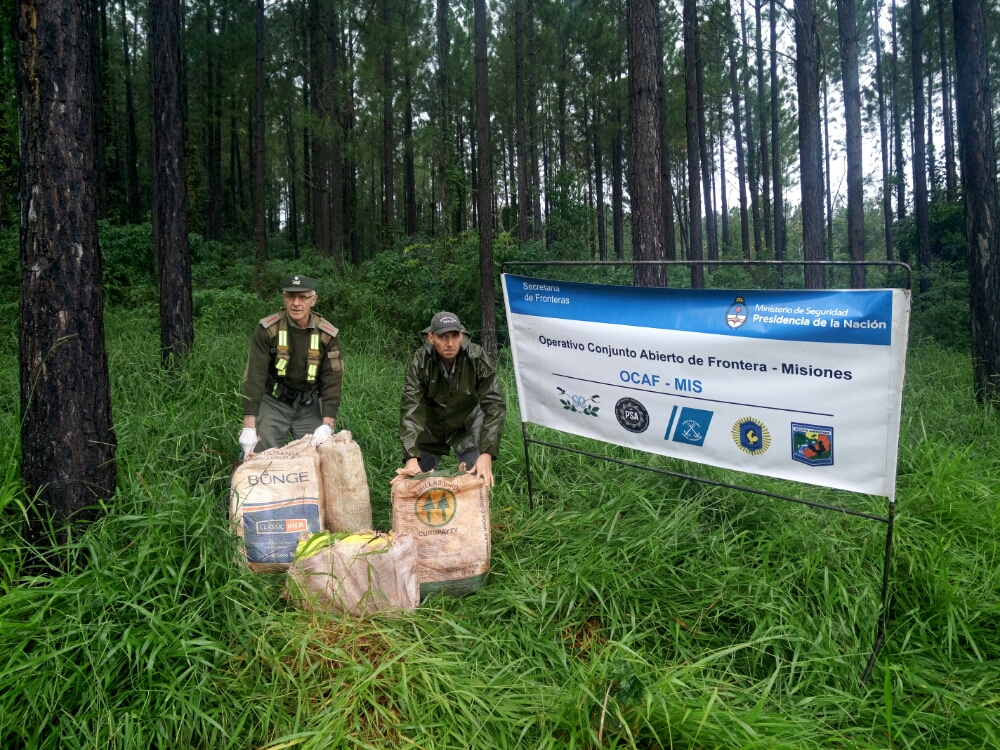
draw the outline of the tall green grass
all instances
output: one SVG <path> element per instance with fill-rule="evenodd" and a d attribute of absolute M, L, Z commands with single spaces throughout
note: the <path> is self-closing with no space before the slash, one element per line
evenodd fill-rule
<path fill-rule="evenodd" d="M 866 690 L 858 686 L 878 618 L 883 526 L 537 448 L 534 455 L 536 507 L 529 511 L 514 387 L 508 359 L 499 365 L 511 405 L 492 499 L 494 567 L 487 587 L 467 599 L 435 599 L 414 613 L 358 621 L 295 612 L 280 599 L 281 577 L 251 575 L 240 568 L 224 508 L 239 422 L 238 388 L 251 327 L 270 307 L 241 292 L 199 292 L 196 348 L 180 375 L 160 372 L 155 310 L 114 311 L 107 318 L 121 487 L 100 521 L 49 556 L 51 571 L 21 568 L 27 550 L 17 531 L 27 503 L 17 482 L 16 354 L 7 329 L 0 338 L 0 421 L 8 467 L 0 475 L 0 747 L 79 748 L 385 748 L 737 748 L 974 748 L 1000 745 L 1000 578 L 996 549 L 1000 514 L 1000 440 L 996 413 L 973 406 L 968 356 L 933 344 L 916 344 L 910 352 L 902 436 L 892 616 L 887 645 Z M 345 397 L 337 428 L 352 430 L 365 454 L 377 526 L 389 526 L 389 480 L 398 464 L 397 418 L 404 349 L 417 341 L 362 311 L 342 336 L 346 354 Z M 622 457 L 639 457 L 627 451 L 565 437 L 573 445 Z M 769 479 L 740 476 L 740 481 L 775 490 Z M 693 469 L 666 459 L 644 457 L 660 466 Z M 802 487 L 828 500 L 836 494 Z"/>

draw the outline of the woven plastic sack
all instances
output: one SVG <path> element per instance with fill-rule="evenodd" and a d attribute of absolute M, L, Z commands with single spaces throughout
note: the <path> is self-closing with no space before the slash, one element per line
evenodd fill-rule
<path fill-rule="evenodd" d="M 250 455 L 233 473 L 230 494 L 230 518 L 239 536 L 245 540 L 244 552 L 249 568 L 255 572 L 283 572 L 292 564 L 299 540 L 323 529 L 322 486 L 317 451 L 310 445 L 311 435 L 285 446 Z"/>
<path fill-rule="evenodd" d="M 436 593 L 459 596 L 476 591 L 484 584 L 489 571 L 491 547 L 489 492 L 483 479 L 461 471 L 455 472 L 434 472 L 396 480 L 392 487 L 392 516 L 394 533 L 411 533 L 417 540 L 420 563 L 420 587 L 421 599 Z"/>
<path fill-rule="evenodd" d="M 384 611 L 417 608 L 419 601 L 418 559 L 416 542 L 410 534 L 378 534 L 369 531 L 358 534 L 347 535 L 322 532 L 302 542 L 296 559 L 288 571 L 287 595 L 295 605 L 308 610 L 336 612 L 361 617 Z"/>
<path fill-rule="evenodd" d="M 361 450 L 349 431 L 341 431 L 332 436 L 318 447 L 324 494 L 324 511 L 325 529 L 334 532 L 354 532 L 371 529 L 373 525 L 369 489 Z"/>

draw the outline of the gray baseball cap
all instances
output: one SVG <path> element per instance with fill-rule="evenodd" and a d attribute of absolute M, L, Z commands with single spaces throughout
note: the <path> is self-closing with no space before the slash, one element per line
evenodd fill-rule
<path fill-rule="evenodd" d="M 451 331 L 456 331 L 466 333 L 466 329 L 464 328 L 455 314 L 450 312 L 442 311 L 434 315 L 429 326 L 421 331 L 423 334 L 432 333 L 439 335 Z"/>

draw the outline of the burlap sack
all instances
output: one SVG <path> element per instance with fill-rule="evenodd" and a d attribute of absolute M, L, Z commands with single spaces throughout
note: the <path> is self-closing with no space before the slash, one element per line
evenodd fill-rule
<path fill-rule="evenodd" d="M 245 540 L 245 557 L 250 569 L 256 572 L 284 572 L 293 561 L 299 539 L 319 531 L 323 528 L 322 488 L 317 451 L 309 444 L 313 436 L 309 435 L 286 446 L 251 455 L 237 468 L 232 477 L 230 495 L 230 518 L 239 536 Z"/>
<path fill-rule="evenodd" d="M 338 539 L 336 535 L 326 534 L 327 539 L 317 539 L 318 544 L 305 543 L 305 549 L 288 570 L 287 593 L 292 602 L 303 609 L 336 612 L 358 616 L 367 616 L 376 612 L 397 609 L 415 609 L 419 603 L 418 559 L 416 540 L 409 534 L 378 534 L 368 531 Z"/>
<path fill-rule="evenodd" d="M 371 529 L 373 525 L 368 483 L 361 450 L 349 431 L 340 431 L 318 447 L 323 487 L 325 528 L 333 532 L 354 532 Z"/>
<path fill-rule="evenodd" d="M 410 533 L 417 539 L 420 563 L 420 591 L 422 599 L 436 592 L 460 597 L 483 586 L 489 570 L 491 545 L 489 491 L 482 479 L 463 472 L 453 476 L 442 471 L 398 480 L 392 486 L 392 516 L 394 533 Z"/>

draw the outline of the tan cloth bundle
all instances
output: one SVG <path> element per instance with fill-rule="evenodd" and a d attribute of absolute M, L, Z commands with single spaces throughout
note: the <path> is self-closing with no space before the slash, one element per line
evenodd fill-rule
<path fill-rule="evenodd" d="M 445 472 L 435 472 L 431 474 L 396 480 L 392 488 L 392 519 L 394 532 L 411 534 L 417 539 L 420 563 L 420 591 L 422 599 L 435 592 L 458 596 L 475 591 L 483 585 L 489 571 L 491 546 L 489 491 L 481 478 L 462 472 L 452 476 Z"/>
<path fill-rule="evenodd" d="M 361 450 L 349 431 L 341 431 L 332 436 L 318 447 L 324 494 L 324 514 L 325 528 L 333 532 L 354 532 L 371 529 L 373 525 L 369 489 Z"/>
<path fill-rule="evenodd" d="M 231 480 L 230 501 L 230 519 L 245 542 L 244 552 L 247 563 L 253 572 L 283 572 L 293 563 L 297 542 L 323 529 L 322 483 L 317 452 L 310 444 L 311 434 L 286 446 L 251 455 L 235 471 Z"/>
<path fill-rule="evenodd" d="M 397 609 L 415 609 L 419 603 L 418 555 L 415 538 L 408 534 L 378 534 L 368 531 L 343 538 L 327 533 L 319 534 L 304 542 L 297 558 L 288 571 L 288 596 L 296 606 L 309 610 L 337 612 L 357 616 L 366 616 L 381 611 Z"/>

